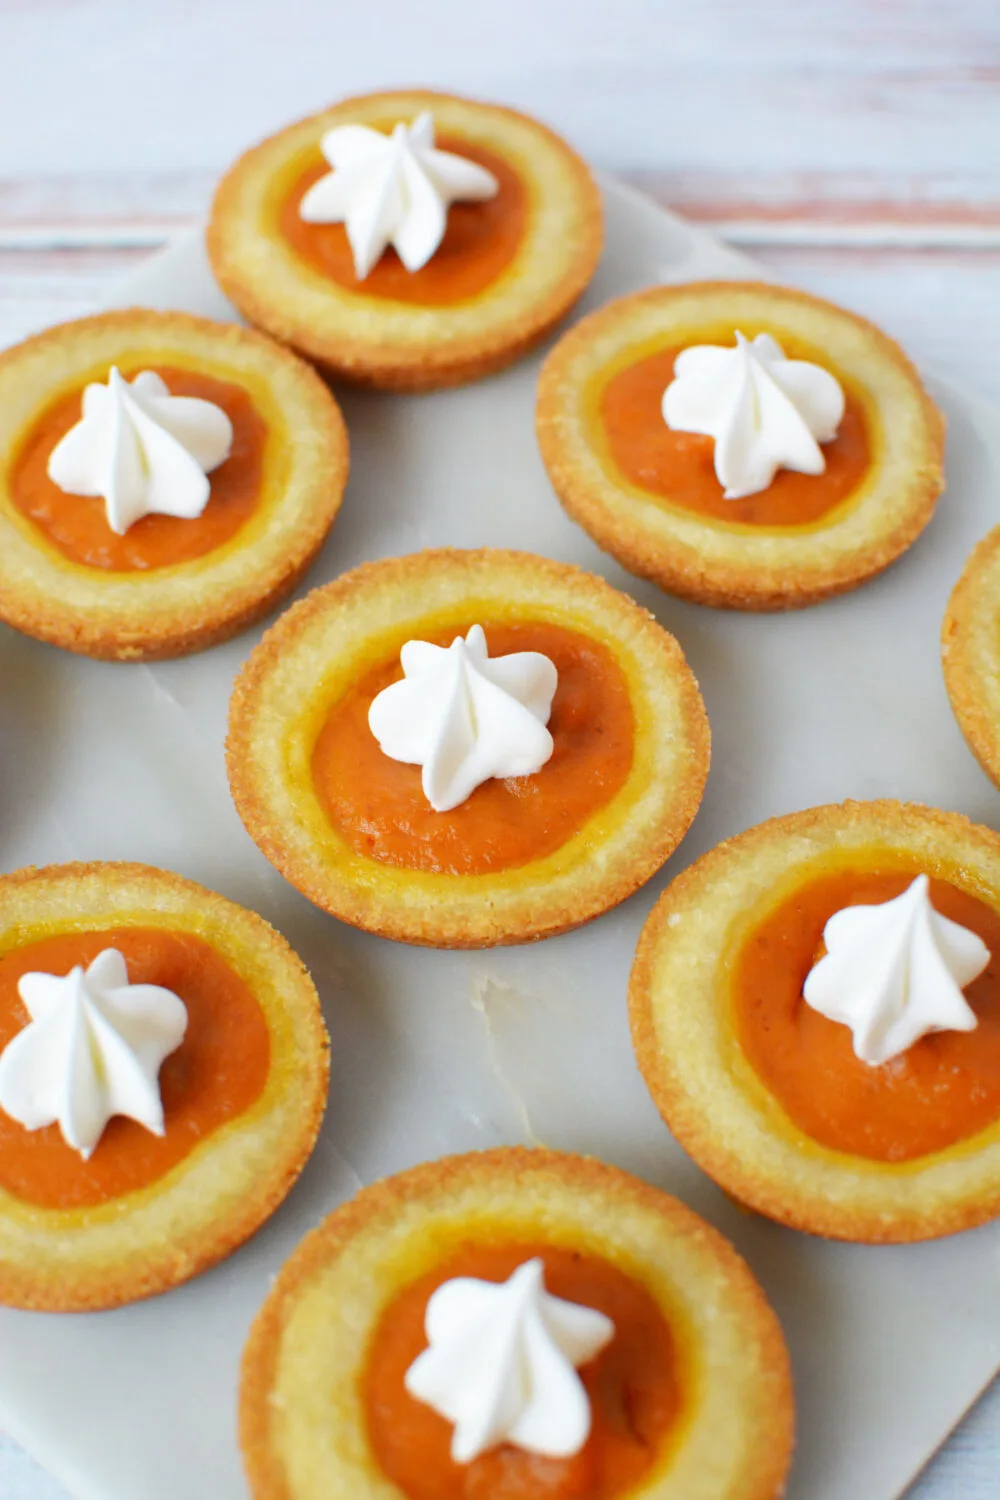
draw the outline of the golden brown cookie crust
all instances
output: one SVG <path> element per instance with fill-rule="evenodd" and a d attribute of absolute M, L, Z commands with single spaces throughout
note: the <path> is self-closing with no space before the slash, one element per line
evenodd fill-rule
<path fill-rule="evenodd" d="M 253 1234 L 283 1201 L 312 1151 L 325 1108 L 329 1072 L 328 1039 L 314 986 L 305 967 L 281 935 L 257 915 L 186 879 L 149 866 L 123 863 L 82 863 L 26 869 L 0 878 L 0 952 L 16 948 L 56 932 L 137 926 L 189 932 L 210 943 L 251 989 L 266 1018 L 271 1044 L 271 1066 L 263 1094 L 248 1110 L 211 1135 L 163 1177 L 144 1188 L 95 1207 L 67 1210 L 38 1207 L 0 1190 L 0 1304 L 42 1311 L 88 1311 L 115 1307 L 168 1290 L 223 1259 Z"/>
<path fill-rule="evenodd" d="M 230 708 L 227 763 L 235 806 L 252 837 L 275 867 L 310 900 L 346 922 L 390 938 L 436 947 L 473 948 L 540 939 L 582 924 L 624 900 L 656 872 L 681 840 L 700 804 L 709 764 L 709 728 L 698 686 L 677 643 L 648 613 L 596 576 L 531 554 L 490 549 L 440 549 L 364 565 L 299 601 L 268 631 L 237 679 Z M 471 607 L 492 619 L 548 619 L 597 638 L 612 650 L 627 679 L 636 723 L 633 767 L 622 789 L 553 855 L 514 868 L 483 875 L 456 875 L 401 869 L 358 854 L 337 834 L 318 801 L 310 768 L 312 747 L 326 713 L 381 648 L 390 620 L 395 634 L 412 626 L 414 636 L 467 620 Z"/>
<path fill-rule="evenodd" d="M 1000 836 L 957 814 L 885 800 L 824 806 L 770 820 L 718 846 L 689 867 L 666 889 L 643 928 L 630 981 L 630 1015 L 634 1047 L 646 1083 L 669 1128 L 695 1161 L 731 1195 L 749 1207 L 792 1227 L 839 1239 L 877 1243 L 912 1241 L 941 1236 L 982 1223 L 1000 1214 L 1000 1123 L 946 1151 L 897 1165 L 840 1153 L 808 1139 L 784 1112 L 745 1059 L 735 1035 L 727 989 L 728 966 L 743 936 L 774 902 L 835 861 L 897 851 L 920 860 L 924 869 L 1000 909 Z"/>
<path fill-rule="evenodd" d="M 995 528 L 974 548 L 951 595 L 942 626 L 942 659 L 945 683 L 955 716 L 969 745 L 986 774 L 1000 788 L 1000 527 Z"/>
<path fill-rule="evenodd" d="M 27 634 L 77 653 L 106 659 L 151 660 L 185 655 L 225 640 L 251 624 L 294 587 L 314 559 L 339 510 L 348 472 L 348 436 L 337 404 L 316 373 L 287 350 L 254 331 L 174 312 L 129 308 L 59 325 L 0 353 L 0 450 L 6 457 L 0 485 L 0 618 Z M 149 362 L 189 367 L 244 386 L 270 427 L 261 499 L 252 517 L 227 543 L 192 561 L 146 572 L 112 572 L 75 563 L 61 554 L 11 502 L 6 474 L 22 435 L 48 405 L 87 380 L 105 380 L 109 365 L 149 354 Z"/>
<path fill-rule="evenodd" d="M 300 352 L 331 375 L 382 388 L 411 391 L 461 384 L 505 367 L 532 347 L 565 316 L 593 276 L 604 240 L 600 194 L 586 165 L 559 137 L 538 122 L 515 111 L 419 88 L 350 98 L 263 141 L 237 160 L 217 189 L 208 232 L 208 254 L 221 287 L 250 321 Z M 450 307 L 422 307 L 361 296 L 303 265 L 273 224 L 274 184 L 293 180 L 295 165 L 327 130 L 350 121 L 381 126 L 431 109 L 438 131 L 483 146 L 508 160 L 529 187 L 530 208 L 524 240 L 509 268 L 478 296 Z"/>
<path fill-rule="evenodd" d="M 744 1262 L 720 1234 L 677 1201 L 625 1173 L 590 1159 L 539 1149 L 502 1148 L 425 1164 L 363 1190 L 310 1233 L 285 1265 L 252 1327 L 243 1362 L 240 1398 L 240 1439 L 253 1500 L 390 1500 L 399 1493 L 380 1471 L 367 1442 L 361 1386 L 368 1341 L 384 1309 L 408 1284 L 440 1264 L 461 1241 L 490 1235 L 568 1246 L 609 1260 L 653 1294 L 682 1345 L 691 1349 L 700 1374 L 678 1433 L 639 1489 L 646 1500 L 774 1500 L 782 1488 L 791 1453 L 794 1413 L 788 1358 L 777 1320 Z"/>
<path fill-rule="evenodd" d="M 826 301 L 786 288 L 755 282 L 702 282 L 654 288 L 616 300 L 575 324 L 548 355 L 540 375 L 536 425 L 543 461 L 564 508 L 598 543 L 628 569 L 680 597 L 719 607 L 758 611 L 799 608 L 853 588 L 887 568 L 915 540 L 930 519 L 942 486 L 943 420 L 903 351 L 873 324 Z M 620 475 L 594 442 L 593 392 L 599 388 L 604 371 L 661 348 L 706 341 L 704 331 L 729 322 L 799 340 L 828 356 L 836 375 L 862 398 L 875 433 L 876 460 L 858 492 L 828 517 L 808 527 L 779 529 L 715 521 L 647 494 Z"/>

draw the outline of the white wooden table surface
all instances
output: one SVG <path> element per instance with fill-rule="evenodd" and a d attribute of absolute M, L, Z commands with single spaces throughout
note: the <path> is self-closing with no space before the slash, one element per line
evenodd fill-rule
<path fill-rule="evenodd" d="M 0 0 L 0 347 L 47 324 L 91 311 L 115 277 L 204 213 L 215 177 L 241 148 L 281 124 L 347 93 L 399 83 L 426 83 L 512 103 L 545 117 L 601 168 L 613 170 L 753 253 L 782 277 L 870 315 L 901 341 L 919 364 L 955 378 L 1000 403 L 1000 0 L 613 0 L 507 0 L 489 7 L 471 0 L 180 0 Z M 987 1395 L 912 1491 L 912 1500 L 996 1500 L 1000 1495 L 1000 1386 Z M 0 1434 L 0 1500 L 67 1500 L 62 1490 Z"/>

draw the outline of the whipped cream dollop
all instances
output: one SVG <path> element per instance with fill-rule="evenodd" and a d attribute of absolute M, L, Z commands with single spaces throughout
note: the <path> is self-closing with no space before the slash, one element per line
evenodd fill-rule
<path fill-rule="evenodd" d="M 454 1424 L 451 1451 L 454 1462 L 465 1463 L 505 1441 L 533 1453 L 559 1458 L 575 1454 L 584 1446 L 591 1428 L 590 1400 L 576 1369 L 594 1357 L 614 1337 L 614 1323 L 601 1312 L 554 1297 L 544 1289 L 544 1263 L 538 1257 L 519 1266 L 505 1283 L 498 1284 L 473 1278 L 455 1278 L 440 1285 L 428 1301 L 425 1324 L 428 1346 L 407 1370 L 403 1381 L 408 1392 Z"/>
<path fill-rule="evenodd" d="M 109 527 L 120 536 L 145 515 L 157 513 L 188 519 L 202 515 L 210 496 L 209 474 L 229 456 L 233 438 L 232 422 L 221 408 L 202 398 L 172 396 L 165 382 L 154 372 L 144 370 L 130 383 L 112 365 L 107 384 L 93 383 L 84 388 L 81 420 L 55 445 L 48 460 L 48 475 L 64 493 L 103 497 Z"/>
<path fill-rule="evenodd" d="M 67 1144 L 88 1160 L 112 1116 L 129 1116 L 156 1135 L 164 1135 L 164 1115 L 157 1074 L 165 1058 L 180 1045 L 187 1027 L 187 1007 L 172 991 L 152 984 L 129 984 L 126 961 L 119 951 L 111 947 L 98 954 L 85 971 L 79 964 L 64 976 L 29 971 L 18 982 L 18 990 L 32 1020 L 0 1052 L 0 1108 L 30 1131 L 57 1123 Z"/>
<path fill-rule="evenodd" d="M 978 935 L 938 913 L 930 902 L 928 877 L 921 873 L 901 895 L 882 904 L 849 906 L 831 916 L 822 934 L 827 951 L 806 977 L 803 994 L 807 1003 L 823 1015 L 852 1028 L 855 1055 L 870 1065 L 879 1065 L 906 1051 L 925 1034 L 946 1030 L 969 1031 L 977 1028 L 978 1020 L 961 991 L 985 969 L 992 955 Z"/>
<path fill-rule="evenodd" d="M 703 434 L 715 439 L 714 467 L 726 499 L 737 500 L 768 488 L 779 467 L 817 476 L 825 471 L 825 458 L 818 444 L 832 440 L 843 418 L 845 403 L 843 389 L 832 373 L 808 361 L 786 359 L 779 344 L 767 333 L 758 334 L 751 342 L 737 331 L 735 347 L 693 346 L 682 351 L 675 360 L 674 378 L 662 397 L 663 418 L 671 429 Z"/>
<path fill-rule="evenodd" d="M 376 695 L 369 709 L 369 725 L 384 753 L 394 760 L 422 766 L 422 790 L 435 811 L 448 811 L 464 802 L 479 785 L 489 779 L 527 776 L 538 772 L 553 754 L 553 740 L 546 727 L 559 676 L 553 662 L 539 652 L 518 652 L 490 659 L 483 627 L 475 624 L 464 638 L 459 635 L 447 648 L 416 640 L 404 644 L 400 657 L 404 678 Z"/>
<path fill-rule="evenodd" d="M 355 123 L 337 127 L 322 136 L 321 151 L 333 170 L 311 186 L 300 201 L 299 214 L 309 223 L 344 223 L 358 279 L 365 279 L 390 244 L 394 247 L 407 271 L 417 271 L 431 259 L 444 237 L 449 205 L 457 201 L 485 201 L 497 195 L 500 186 L 493 174 L 466 157 L 436 149 L 433 116 L 425 111 L 409 126 L 397 122 L 391 135 Z"/>

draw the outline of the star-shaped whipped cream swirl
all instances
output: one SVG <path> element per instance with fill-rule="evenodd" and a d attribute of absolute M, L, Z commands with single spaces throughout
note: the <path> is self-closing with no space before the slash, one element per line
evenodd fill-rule
<path fill-rule="evenodd" d="M 209 474 L 228 458 L 233 440 L 233 427 L 227 413 L 210 401 L 194 397 L 173 396 L 162 378 L 153 371 L 141 371 L 130 384 L 112 365 L 107 384 L 93 383 L 84 388 L 81 420 L 54 446 L 48 461 L 48 475 L 65 493 L 103 497 L 109 527 L 120 536 L 142 517 L 154 513 L 189 519 L 202 515 L 210 496 Z"/>
<path fill-rule="evenodd" d="M 992 955 L 978 935 L 938 913 L 931 904 L 928 877 L 921 873 L 901 895 L 881 904 L 848 906 L 831 916 L 822 934 L 827 951 L 806 977 L 803 993 L 806 1003 L 829 1019 L 851 1027 L 855 1055 L 870 1066 L 880 1065 L 910 1049 L 923 1035 L 946 1030 L 971 1031 L 979 1022 L 961 991 L 984 971 Z"/>
<path fill-rule="evenodd" d="M 673 379 L 663 395 L 662 412 L 668 428 L 711 436 L 715 440 L 714 468 L 727 500 L 740 499 L 767 489 L 781 467 L 816 476 L 825 472 L 826 461 L 819 444 L 833 440 L 843 418 L 846 398 L 838 381 L 829 371 L 808 361 L 786 359 L 778 342 L 765 332 L 750 340 L 737 330 L 735 348 L 707 345 L 687 347 L 675 358 Z"/>
<path fill-rule="evenodd" d="M 589 1397 L 577 1371 L 610 1342 L 616 1332 L 612 1320 L 599 1311 L 552 1296 L 544 1288 L 544 1263 L 537 1257 L 519 1266 L 506 1282 L 499 1284 L 472 1278 L 455 1278 L 440 1285 L 428 1301 L 425 1326 L 429 1346 L 408 1369 L 403 1381 L 408 1392 L 454 1424 L 451 1449 L 453 1461 L 465 1464 L 500 1443 L 508 1442 L 527 1451 L 553 1457 L 566 1457 L 580 1451 L 589 1436 L 592 1418 Z"/>
<path fill-rule="evenodd" d="M 332 170 L 314 183 L 303 196 L 298 210 L 303 220 L 312 223 L 344 223 L 358 279 L 365 279 L 390 244 L 408 271 L 420 270 L 437 251 L 446 232 L 448 207 L 456 201 L 485 201 L 497 195 L 500 185 L 492 173 L 464 156 L 436 149 L 433 116 L 425 111 L 409 126 L 399 121 L 390 135 L 357 123 L 340 126 L 325 133 L 319 146 Z"/>
<path fill-rule="evenodd" d="M 130 1117 L 158 1136 L 164 1135 L 164 1116 L 158 1077 L 163 1060 L 181 1044 L 187 1028 L 187 1007 L 172 991 L 152 984 L 129 984 L 126 961 L 119 951 L 110 947 L 97 955 L 86 970 L 78 964 L 65 976 L 30 971 L 20 978 L 17 989 L 32 1019 L 0 1052 L 0 1108 L 31 1132 L 57 1122 L 65 1141 L 86 1160 L 90 1157 L 109 1120 L 117 1114 Z"/>
<path fill-rule="evenodd" d="M 400 659 L 405 677 L 377 694 L 369 709 L 369 724 L 384 753 L 394 760 L 422 766 L 422 788 L 434 811 L 447 812 L 465 801 L 480 784 L 492 778 L 522 777 L 537 773 L 553 754 L 553 739 L 546 727 L 559 677 L 552 661 L 539 652 L 518 652 L 490 659 L 483 627 L 475 624 L 464 638 L 459 635 L 448 648 L 413 640 L 403 646 Z"/>

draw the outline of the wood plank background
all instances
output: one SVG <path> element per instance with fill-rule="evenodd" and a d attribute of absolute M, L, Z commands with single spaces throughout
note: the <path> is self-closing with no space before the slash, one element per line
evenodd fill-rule
<path fill-rule="evenodd" d="M 219 171 L 250 141 L 338 96 L 401 82 L 421 82 L 510 103 L 548 119 L 591 159 L 749 250 L 781 277 L 866 313 L 902 341 L 916 361 L 1000 401 L 1000 0 L 696 0 L 510 0 L 491 7 L 463 0 L 259 0 L 0 0 L 0 347 L 48 324 L 91 311 L 121 272 L 203 216 Z M 912 1500 L 996 1500 L 1000 1493 L 1000 1389 L 985 1399 L 916 1487 Z M 62 1490 L 0 1437 L 1 1500 L 64 1500 Z"/>

